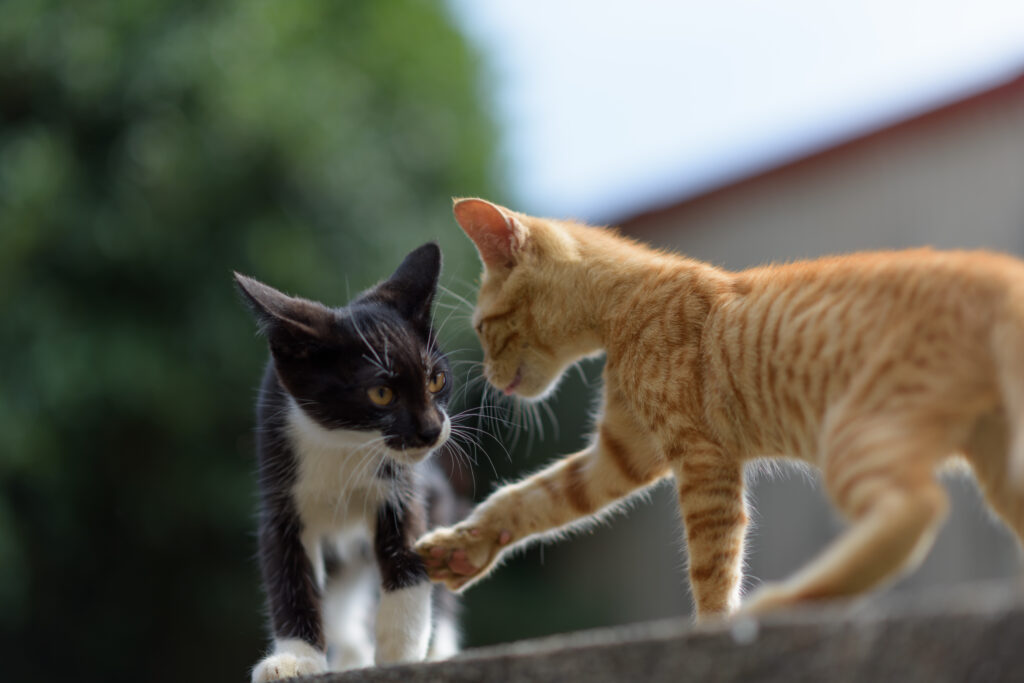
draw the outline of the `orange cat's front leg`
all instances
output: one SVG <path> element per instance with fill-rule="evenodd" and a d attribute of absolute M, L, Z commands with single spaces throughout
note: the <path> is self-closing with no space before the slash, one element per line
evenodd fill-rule
<path fill-rule="evenodd" d="M 691 585 L 698 619 L 712 615 L 723 615 L 733 613 L 739 606 L 744 538 L 747 520 L 742 463 L 723 456 L 714 447 L 690 443 L 674 464 L 681 511 L 685 528 Z"/>
<path fill-rule="evenodd" d="M 421 538 L 415 547 L 426 563 L 432 579 L 445 582 L 451 590 L 458 590 L 485 576 L 504 552 L 514 545 L 540 534 L 560 528 L 582 518 L 590 516 L 617 500 L 667 474 L 668 468 L 656 453 L 649 440 L 627 430 L 617 430 L 605 422 L 592 446 L 555 463 L 522 481 L 502 487 L 477 507 L 467 520 L 452 528 L 437 529 Z"/>

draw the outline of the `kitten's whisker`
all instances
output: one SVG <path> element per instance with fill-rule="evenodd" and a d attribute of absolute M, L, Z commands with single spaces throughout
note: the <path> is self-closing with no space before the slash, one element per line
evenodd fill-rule
<path fill-rule="evenodd" d="M 452 439 L 445 446 L 450 448 L 450 453 L 458 469 L 460 477 L 468 477 L 471 483 L 471 494 L 472 498 L 476 498 L 476 481 L 473 475 L 472 461 L 470 456 L 458 442 Z M 465 473 L 462 471 L 465 466 Z"/>
<path fill-rule="evenodd" d="M 513 423 L 506 419 L 502 418 L 482 412 L 471 410 L 466 410 L 457 416 L 461 418 L 465 417 L 466 418 L 478 417 L 482 416 L 491 421 L 507 426 L 511 426 Z M 451 419 L 455 422 L 454 418 Z"/>
<path fill-rule="evenodd" d="M 467 407 L 451 417 L 470 417 L 483 415 L 495 421 L 510 424 L 509 419 L 493 414 L 494 412 L 483 406 L 478 406 L 476 407 Z"/>
<path fill-rule="evenodd" d="M 492 459 L 490 457 L 488 451 L 478 444 L 476 440 L 471 438 L 467 433 L 459 433 L 453 430 L 453 434 L 457 434 L 468 439 L 470 443 L 475 445 L 475 450 L 483 454 L 486 458 L 492 469 L 495 478 L 499 477 L 497 471 Z M 499 442 L 498 441 L 499 447 L 504 448 Z M 467 429 L 464 425 L 461 429 Z M 476 460 L 474 457 L 473 461 L 475 464 Z"/>
<path fill-rule="evenodd" d="M 454 307 L 450 307 L 442 305 L 440 306 L 448 309 L 446 316 L 438 327 L 438 334 L 439 336 L 453 316 L 458 320 L 465 320 L 465 316 L 461 314 L 456 316 L 457 313 L 461 313 L 461 309 Z"/>
<path fill-rule="evenodd" d="M 474 450 L 478 450 L 482 449 L 482 446 L 478 436 L 463 432 L 456 433 L 458 434 L 452 433 L 456 440 L 461 446 L 463 441 L 468 446 L 473 448 Z"/>
<path fill-rule="evenodd" d="M 478 350 L 473 348 L 467 347 L 451 350 L 447 350 L 446 353 L 449 357 L 454 356 L 455 354 L 467 352 L 472 351 L 476 351 Z M 467 359 L 458 359 L 451 361 L 453 364 L 457 363 L 461 363 L 474 362 Z"/>
<path fill-rule="evenodd" d="M 388 338 L 386 335 L 384 338 L 384 347 L 383 351 L 384 357 L 384 362 L 386 369 L 390 372 L 392 369 L 388 351 Z"/>
<path fill-rule="evenodd" d="M 355 468 L 354 475 L 345 487 L 345 492 L 350 496 L 359 484 L 370 485 L 374 484 L 374 479 L 367 479 L 365 475 L 370 466 L 376 461 L 375 474 L 383 461 L 383 453 L 384 443 L 387 437 L 382 435 L 371 440 L 353 450 L 351 455 L 360 454 L 360 459 Z M 369 496 L 364 496 L 364 517 L 366 502 Z"/>
<path fill-rule="evenodd" d="M 455 298 L 459 302 L 465 306 L 467 310 L 471 310 L 475 307 L 468 299 L 449 288 L 443 285 L 439 284 L 438 289 L 446 294 Z"/>
<path fill-rule="evenodd" d="M 338 512 L 344 502 L 346 508 L 352 495 L 360 484 L 366 483 L 363 477 L 364 463 L 373 459 L 376 448 L 386 437 L 380 436 L 356 447 L 349 452 L 348 458 L 360 457 L 354 469 L 354 475 L 342 484 L 342 489 L 338 492 L 333 513 L 333 519 L 337 520 Z"/>
<path fill-rule="evenodd" d="M 382 372 L 388 372 L 388 369 L 381 359 L 375 347 L 371 345 L 354 318 L 352 318 L 352 324 L 357 334 L 373 357 L 372 359 L 365 356 L 367 360 L 373 362 Z"/>
<path fill-rule="evenodd" d="M 499 435 L 490 430 L 477 427 L 470 425 L 458 425 L 459 432 L 471 439 L 482 449 L 484 449 L 484 444 L 493 442 L 496 446 L 508 456 L 511 456 L 508 448 Z M 490 448 L 486 450 L 491 450 L 494 448 Z"/>

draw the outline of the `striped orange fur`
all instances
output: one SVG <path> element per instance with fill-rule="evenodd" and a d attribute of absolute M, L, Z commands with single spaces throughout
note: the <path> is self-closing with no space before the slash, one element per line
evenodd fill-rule
<path fill-rule="evenodd" d="M 1020 538 L 1024 527 L 1024 461 L 1024 262 L 988 252 L 941 252 L 928 249 L 857 254 L 730 272 L 678 255 L 656 251 L 604 229 L 523 215 L 476 198 L 456 201 L 455 218 L 477 246 L 485 265 L 474 321 L 485 352 L 485 376 L 495 386 L 527 399 L 543 397 L 572 362 L 603 350 L 606 354 L 602 408 L 592 445 L 525 479 L 497 490 L 461 525 L 428 533 L 417 545 L 433 576 L 457 590 L 484 576 L 509 547 L 586 519 L 661 478 L 675 477 L 698 616 L 730 613 L 738 607 L 745 528 L 744 465 L 754 457 L 795 457 L 821 467 L 830 498 L 850 522 L 849 529 L 813 562 L 786 582 L 761 588 L 743 607 L 751 613 L 802 601 L 857 594 L 912 568 L 926 550 L 947 509 L 946 493 L 935 480 L 935 469 L 953 453 L 966 455 L 991 506 Z"/>

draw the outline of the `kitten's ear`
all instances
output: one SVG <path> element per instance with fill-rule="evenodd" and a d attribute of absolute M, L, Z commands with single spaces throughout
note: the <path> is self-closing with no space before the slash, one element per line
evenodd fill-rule
<path fill-rule="evenodd" d="M 307 356 L 320 342 L 330 321 L 330 312 L 323 306 L 307 300 L 289 296 L 250 277 L 234 272 L 234 277 L 237 287 L 256 318 L 261 332 L 267 336 L 272 351 L 276 354 L 283 354 L 294 357 Z"/>
<path fill-rule="evenodd" d="M 512 268 L 517 263 L 520 251 L 524 248 L 528 235 L 526 227 L 519 222 L 510 211 L 481 199 L 454 199 L 453 212 L 458 223 L 475 244 L 482 260 L 487 267 L 500 268 Z"/>
<path fill-rule="evenodd" d="M 438 282 L 442 260 L 441 250 L 437 243 L 431 242 L 423 245 L 408 254 L 390 278 L 379 285 L 374 292 L 376 296 L 389 302 L 409 321 L 424 326 L 429 326 L 432 305 Z"/>

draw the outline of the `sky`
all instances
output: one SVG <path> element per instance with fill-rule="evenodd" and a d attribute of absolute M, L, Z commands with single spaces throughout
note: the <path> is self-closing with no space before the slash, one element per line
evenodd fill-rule
<path fill-rule="evenodd" d="M 486 74 L 483 86 L 501 129 L 502 165 L 515 209 L 537 214 L 607 222 L 678 200 L 986 88 L 1024 72 L 1024 0 L 703 0 L 632 0 L 448 0 L 459 25 L 484 56 Z"/>

